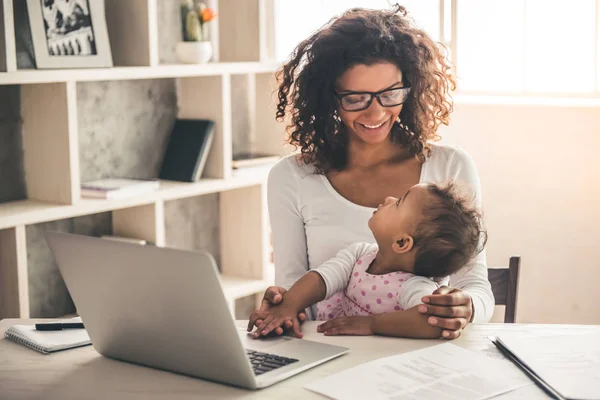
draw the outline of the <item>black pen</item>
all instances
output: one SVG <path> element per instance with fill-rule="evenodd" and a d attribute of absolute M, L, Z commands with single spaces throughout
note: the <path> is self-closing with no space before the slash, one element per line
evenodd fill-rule
<path fill-rule="evenodd" d="M 66 329 L 84 329 L 83 323 L 39 323 L 35 324 L 36 330 L 41 331 L 54 331 Z"/>
<path fill-rule="evenodd" d="M 511 361 L 535 383 L 539 387 L 554 399 L 561 400 L 566 400 L 566 398 L 564 397 L 547 383 L 532 370 L 520 359 L 513 353 L 512 353 L 500 338 L 492 336 L 487 337 L 501 352 L 505 356 Z"/>

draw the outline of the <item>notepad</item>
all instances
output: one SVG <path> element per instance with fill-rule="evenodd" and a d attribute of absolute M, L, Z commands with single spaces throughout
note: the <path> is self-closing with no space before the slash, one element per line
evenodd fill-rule
<path fill-rule="evenodd" d="M 69 329 L 57 331 L 37 331 L 34 325 L 14 325 L 6 330 L 5 335 L 6 338 L 35 350 L 44 354 L 48 354 L 59 351 L 84 346 L 92 344 L 86 329 Z M 81 322 L 81 318 L 77 317 L 72 319 L 59 322 Z"/>

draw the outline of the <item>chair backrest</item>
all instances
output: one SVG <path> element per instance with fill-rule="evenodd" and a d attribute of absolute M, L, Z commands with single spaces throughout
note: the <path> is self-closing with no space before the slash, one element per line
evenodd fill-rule
<path fill-rule="evenodd" d="M 488 276 L 495 299 L 495 305 L 506 305 L 504 323 L 515 323 L 516 314 L 517 297 L 520 263 L 520 256 L 513 256 L 510 259 L 508 268 L 488 268 Z"/>

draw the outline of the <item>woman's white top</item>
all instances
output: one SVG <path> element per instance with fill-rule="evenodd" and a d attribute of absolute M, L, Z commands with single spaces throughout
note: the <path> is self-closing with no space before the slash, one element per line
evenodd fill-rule
<path fill-rule="evenodd" d="M 350 202 L 334 189 L 325 175 L 314 173 L 314 167 L 297 161 L 296 155 L 289 155 L 278 162 L 270 172 L 268 180 L 268 204 L 275 263 L 275 284 L 287 288 L 308 271 L 318 267 L 335 256 L 340 250 L 358 242 L 376 242 L 368 226 L 368 221 L 375 209 Z M 469 155 L 460 148 L 432 143 L 432 154 L 421 167 L 420 182 L 444 183 L 451 180 L 471 187 L 477 206 L 481 206 L 481 187 L 475 164 Z M 449 277 L 449 285 L 466 291 L 472 298 L 475 312 L 473 322 L 488 322 L 493 314 L 494 300 L 487 274 L 486 254 L 484 249 L 466 268 Z M 328 278 L 332 283 L 337 277 L 333 275 Z"/>

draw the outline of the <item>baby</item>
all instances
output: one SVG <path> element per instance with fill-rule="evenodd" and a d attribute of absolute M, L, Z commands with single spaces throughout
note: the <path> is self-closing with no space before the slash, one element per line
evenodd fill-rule
<path fill-rule="evenodd" d="M 443 187 L 435 184 L 418 184 L 409 189 L 402 199 L 388 197 L 373 214 L 368 223 L 376 243 L 356 243 L 342 250 L 333 258 L 301 277 L 285 294 L 282 302 L 267 312 L 256 310 L 250 320 L 262 320 L 253 336 L 265 335 L 288 321 L 296 321 L 298 313 L 317 302 L 317 319 L 324 320 L 344 316 L 362 316 L 372 333 L 409 337 L 439 337 L 441 329 L 427 324 L 426 317 L 416 311 L 416 306 L 420 305 L 422 297 L 430 294 L 439 287 L 439 281 L 463 268 L 484 246 L 487 236 L 482 227 L 480 213 L 459 194 L 453 183 Z"/>

